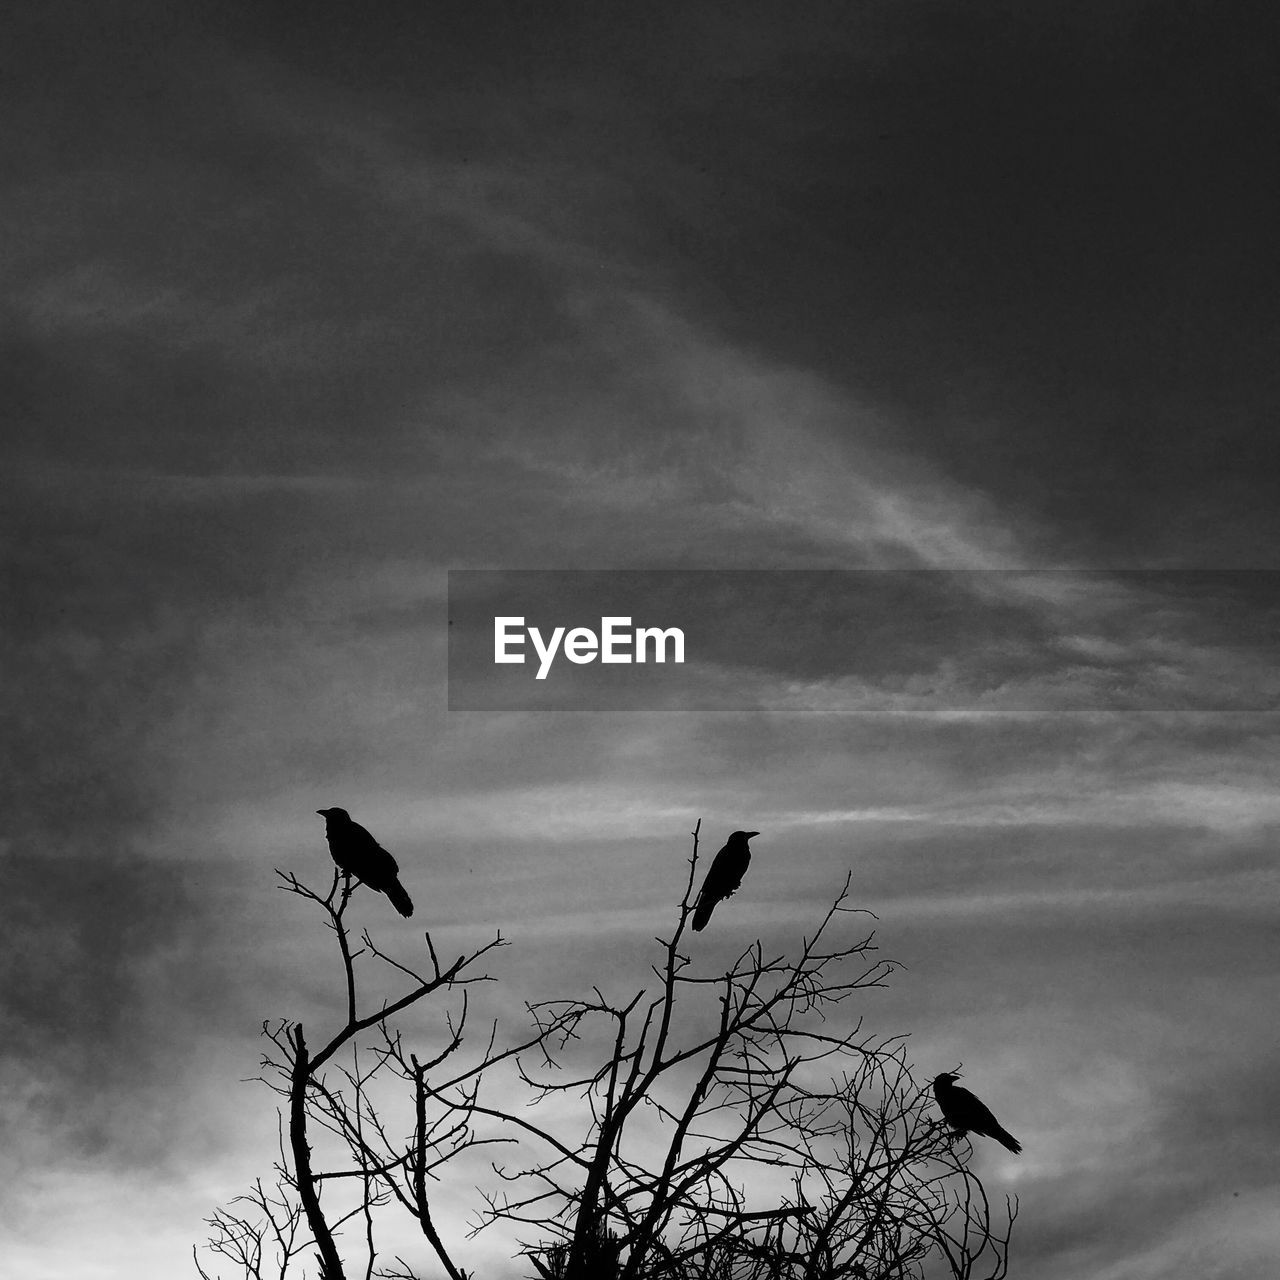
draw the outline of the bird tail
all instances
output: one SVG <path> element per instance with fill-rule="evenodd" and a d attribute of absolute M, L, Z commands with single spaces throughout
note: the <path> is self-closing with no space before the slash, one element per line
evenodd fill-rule
<path fill-rule="evenodd" d="M 709 921 L 715 905 L 715 899 L 700 897 L 695 907 L 692 924 L 693 932 L 702 931 Z"/>
<path fill-rule="evenodd" d="M 405 917 L 411 916 L 413 911 L 413 903 L 398 878 L 392 880 L 385 891 L 392 904 L 401 915 Z"/>
<path fill-rule="evenodd" d="M 1022 1150 L 1021 1144 L 1010 1134 L 1000 1126 L 996 1126 L 995 1130 L 991 1135 L 995 1140 L 999 1142 L 1014 1154 L 1019 1154 Z"/>

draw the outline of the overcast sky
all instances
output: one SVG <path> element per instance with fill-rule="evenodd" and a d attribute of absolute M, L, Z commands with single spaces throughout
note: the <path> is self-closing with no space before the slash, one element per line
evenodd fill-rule
<path fill-rule="evenodd" d="M 320 806 L 344 805 L 395 853 L 419 912 L 405 924 L 368 894 L 352 910 L 405 948 L 428 926 L 454 950 L 504 932 L 503 1007 L 607 984 L 621 996 L 643 981 L 642 946 L 672 918 L 695 820 L 716 840 L 734 828 L 759 829 L 750 877 L 697 944 L 727 963 L 750 938 L 795 939 L 852 870 L 854 900 L 879 914 L 881 950 L 907 967 L 864 1011 L 879 1030 L 906 1033 L 922 1077 L 957 1065 L 1025 1147 L 1018 1160 L 985 1143 L 975 1156 L 992 1189 L 1021 1196 L 1012 1274 L 1041 1280 L 1256 1279 L 1280 1252 L 1275 1150 L 1280 1149 L 1277 611 L 1280 475 L 1269 459 L 1280 389 L 1280 43 L 1267 6 L 1213 3 L 564 3 L 43 3 L 6 6 L 3 155 L 3 738 L 0 1253 L 21 1280 L 163 1280 L 185 1273 L 204 1217 L 270 1169 L 273 1098 L 254 1084 L 263 1018 L 324 1015 L 325 937 L 300 904 L 274 890 L 273 866 L 328 884 Z M 764 576 L 699 658 L 717 711 L 448 710 L 445 649 L 448 569 L 987 570 L 893 577 L 866 609 L 835 606 L 812 577 Z"/>

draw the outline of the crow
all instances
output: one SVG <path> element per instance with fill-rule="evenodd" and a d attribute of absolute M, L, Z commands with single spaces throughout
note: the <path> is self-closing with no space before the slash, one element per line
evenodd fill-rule
<path fill-rule="evenodd" d="M 366 829 L 352 820 L 345 809 L 335 807 L 315 811 L 325 819 L 327 840 L 333 860 L 342 871 L 357 878 L 373 890 L 385 893 L 398 912 L 405 917 L 412 916 L 413 904 L 398 877 L 398 866 L 393 856 L 379 845 Z"/>
<path fill-rule="evenodd" d="M 932 1081 L 933 1091 L 944 1118 L 957 1137 L 969 1131 L 992 1138 L 1017 1155 L 1022 1151 L 1021 1144 L 1000 1125 L 991 1111 L 970 1091 L 953 1083 L 959 1077 L 953 1073 L 942 1073 Z"/>
<path fill-rule="evenodd" d="M 733 894 L 739 887 L 750 863 L 751 853 L 747 841 L 760 833 L 755 831 L 736 831 L 731 833 L 723 847 L 716 855 L 704 880 L 696 902 L 692 925 L 694 932 L 705 928 L 717 903 Z"/>

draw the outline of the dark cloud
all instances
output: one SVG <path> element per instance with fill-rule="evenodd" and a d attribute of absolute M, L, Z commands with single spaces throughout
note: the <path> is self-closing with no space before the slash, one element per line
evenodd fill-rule
<path fill-rule="evenodd" d="M 948 5 L 818 7 L 801 23 L 779 6 L 636 13 L 496 5 L 486 22 L 471 6 L 392 6 L 375 16 L 323 5 L 302 25 L 271 10 L 152 17 L 90 43 L 59 14 L 33 20 L 44 54 L 28 60 L 26 156 L 83 176 L 51 198 L 63 247 L 35 256 L 26 276 L 104 260 L 131 267 L 132 310 L 157 292 L 203 321 L 205 350 L 259 338 L 273 377 L 229 382 L 205 359 L 173 360 L 159 388 L 149 350 L 111 344 L 116 421 L 180 399 L 184 428 L 145 432 L 189 465 L 273 452 L 266 426 L 286 416 L 319 456 L 353 463 L 348 430 L 358 420 L 363 438 L 423 381 L 489 379 L 492 365 L 552 360 L 572 337 L 553 278 L 527 258 L 534 239 L 601 240 L 596 265 L 630 264 L 730 339 L 815 371 L 896 410 L 891 427 L 859 426 L 899 448 L 906 436 L 956 480 L 1054 528 L 1060 551 L 1118 564 L 1155 559 L 1266 563 L 1274 497 L 1260 451 L 1274 388 L 1263 336 L 1273 324 L 1277 190 L 1256 123 L 1270 116 L 1265 39 L 1273 20 L 1257 6 L 1184 6 L 1174 15 L 1135 5 L 981 13 Z M 417 170 L 429 203 L 451 188 L 525 228 L 518 247 L 460 241 L 439 205 L 428 217 L 388 197 L 389 158 Z M 353 119 L 382 141 L 382 160 L 354 141 Z M 274 387 L 288 348 L 309 367 Z M 129 367 L 149 369 L 130 394 Z M 309 104 L 300 114 L 278 83 Z"/>
<path fill-rule="evenodd" d="M 110 1145 L 118 1154 L 141 1141 L 134 1157 L 152 1161 L 164 1150 L 153 1133 L 148 1141 L 122 1121 L 118 1111 L 165 1095 L 165 1074 L 173 1065 L 153 1023 L 156 1007 L 172 998 L 175 984 L 186 998 L 207 1001 L 213 989 L 206 972 L 177 983 L 156 966 L 190 954 L 191 935 L 202 925 L 204 910 L 193 895 L 188 873 L 180 864 L 113 846 L 119 837 L 107 829 L 96 852 L 67 857 L 48 852 L 19 852 L 10 847 L 0 858 L 0 892 L 6 905 L 3 1019 L 6 1074 L 15 1074 L 35 1091 L 35 1102 L 24 1121 L 81 1154 L 98 1157 Z M 10 1129 L 9 1139 L 16 1144 L 23 1130 Z"/>

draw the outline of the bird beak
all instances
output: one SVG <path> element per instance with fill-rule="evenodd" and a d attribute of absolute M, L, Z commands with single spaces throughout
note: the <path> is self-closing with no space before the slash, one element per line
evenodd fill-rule
<path fill-rule="evenodd" d="M 746 838 L 751 838 L 759 835 L 761 833 L 757 831 L 750 831 L 745 833 Z"/>
<path fill-rule="evenodd" d="M 327 816 L 327 811 L 323 809 L 319 809 L 314 812 L 322 816 Z"/>

